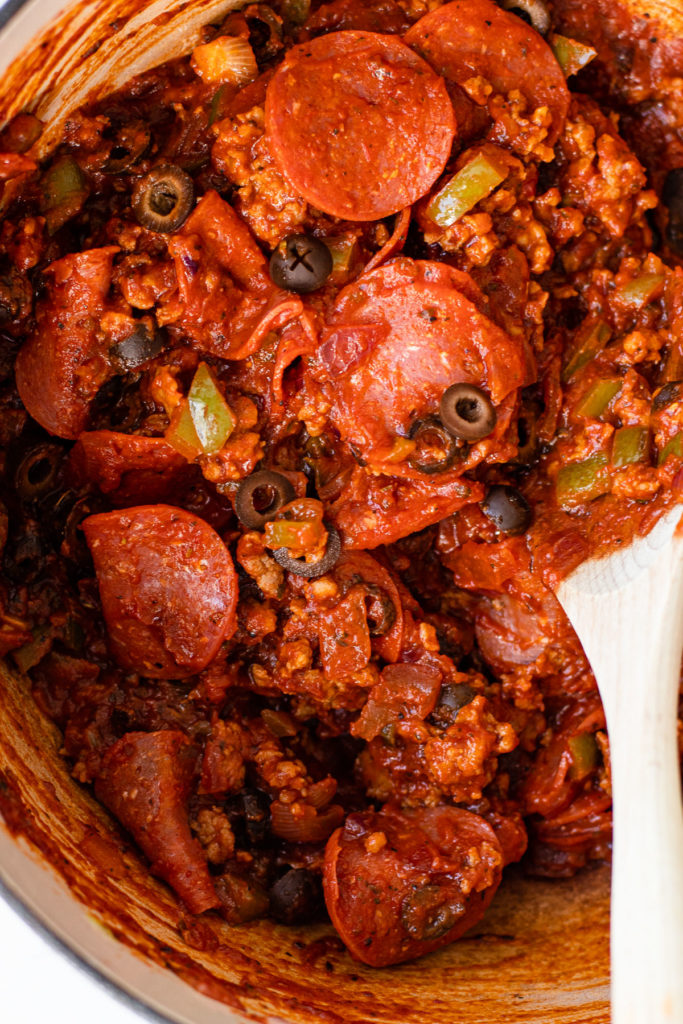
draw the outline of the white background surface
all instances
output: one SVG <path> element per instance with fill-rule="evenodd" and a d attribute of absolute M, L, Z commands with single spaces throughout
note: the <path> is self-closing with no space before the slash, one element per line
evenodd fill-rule
<path fill-rule="evenodd" d="M 75 966 L 36 932 L 0 897 L 0 1019 L 7 1024 L 145 1024 L 146 1019 L 116 999 L 102 986 Z"/>

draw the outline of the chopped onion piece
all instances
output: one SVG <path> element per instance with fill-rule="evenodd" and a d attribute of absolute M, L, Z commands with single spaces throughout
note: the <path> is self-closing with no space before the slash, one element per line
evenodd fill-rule
<path fill-rule="evenodd" d="M 258 72 L 257 62 L 248 40 L 241 37 L 219 36 L 210 42 L 196 47 L 192 54 L 191 63 L 194 71 L 204 82 L 215 85 L 228 83 L 241 87 L 256 79 Z"/>

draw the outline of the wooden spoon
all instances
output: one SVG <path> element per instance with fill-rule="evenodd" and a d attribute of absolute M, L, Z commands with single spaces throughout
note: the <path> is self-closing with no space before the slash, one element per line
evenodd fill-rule
<path fill-rule="evenodd" d="M 679 506 L 661 519 L 649 534 L 605 558 L 587 560 L 559 585 L 556 594 L 579 637 L 595 675 L 605 711 L 610 742 L 613 797 L 613 857 L 611 911 L 611 983 L 613 1024 L 683 1024 L 683 810 L 677 740 L 677 710 L 683 636 L 683 540 L 676 529 L 683 514 Z"/>

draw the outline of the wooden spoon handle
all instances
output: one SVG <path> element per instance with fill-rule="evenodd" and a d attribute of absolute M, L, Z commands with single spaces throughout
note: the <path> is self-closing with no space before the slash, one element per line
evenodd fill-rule
<path fill-rule="evenodd" d="M 670 706 L 667 720 L 651 706 L 624 712 L 619 728 L 612 728 L 611 755 L 612 759 L 614 816 L 611 930 L 612 996 L 612 1022 L 618 1024 L 683 1024 L 683 822 L 675 714 Z M 652 678 L 663 671 L 674 672 L 678 679 L 679 664 L 664 665 L 667 651 L 652 662 Z M 642 755 L 629 738 L 639 729 Z M 648 675 L 641 675 L 637 682 L 646 691 L 648 687 Z"/>
<path fill-rule="evenodd" d="M 677 712 L 683 638 L 683 540 L 665 533 L 664 526 L 620 558 L 611 558 L 608 571 L 597 561 L 559 587 L 558 596 L 578 634 L 596 676 L 606 714 L 611 754 L 614 828 L 613 845 L 611 943 L 613 1024 L 683 1024 L 683 811 L 677 733 Z"/>

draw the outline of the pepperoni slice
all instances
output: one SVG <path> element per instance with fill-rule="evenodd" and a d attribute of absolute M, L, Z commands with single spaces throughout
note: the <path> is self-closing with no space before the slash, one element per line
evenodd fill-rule
<path fill-rule="evenodd" d="M 47 267 L 48 295 L 37 307 L 37 330 L 24 344 L 16 359 L 16 383 L 22 402 L 32 417 L 52 434 L 74 440 L 87 424 L 90 403 L 112 371 L 98 331 L 99 319 L 104 311 L 111 280 L 113 256 L 119 251 L 117 247 L 104 247 L 65 256 Z"/>
<path fill-rule="evenodd" d="M 88 517 L 82 525 L 94 560 L 104 615 L 113 652 L 123 667 L 153 678 L 182 678 L 200 671 L 214 658 L 221 644 L 236 629 L 237 579 L 230 554 L 217 533 L 206 523 L 189 512 L 167 505 L 137 507 Z"/>
<path fill-rule="evenodd" d="M 375 559 L 364 551 L 343 552 L 334 570 L 334 579 L 346 584 L 359 582 L 367 587 L 368 599 L 377 601 L 380 608 L 384 602 L 388 604 L 386 615 L 387 629 L 378 635 L 372 634 L 372 651 L 385 661 L 393 663 L 398 660 L 402 648 L 404 625 L 403 606 L 397 586 L 388 570 Z"/>
<path fill-rule="evenodd" d="M 485 389 L 496 406 L 510 393 L 527 382 L 526 356 L 521 342 L 511 338 L 473 303 L 477 288 L 471 283 L 470 298 L 462 290 L 469 278 L 446 265 L 402 257 L 362 277 L 340 293 L 322 336 L 318 357 L 321 372 L 334 381 L 330 419 L 343 438 L 367 455 L 376 447 L 392 444 L 397 435 L 406 436 L 415 419 L 437 413 L 441 396 L 451 384 L 462 381 Z"/>
<path fill-rule="evenodd" d="M 198 914 L 219 905 L 201 846 L 192 836 L 188 822 L 187 805 L 194 773 L 196 754 L 187 738 L 179 731 L 164 730 L 151 733 L 134 732 L 126 734 L 106 752 L 95 786 L 96 795 L 131 833 L 151 862 L 152 871 L 166 881 L 184 901 L 192 912 Z"/>
<path fill-rule="evenodd" d="M 191 468 L 183 457 L 162 438 L 100 430 L 82 433 L 70 453 L 69 468 L 71 482 L 79 488 L 89 483 L 94 484 L 109 497 L 113 505 L 122 507 L 144 503 L 154 503 L 172 500 L 184 480 L 188 479 Z"/>
<path fill-rule="evenodd" d="M 567 114 L 570 99 L 564 75 L 550 48 L 540 35 L 522 19 L 500 8 L 491 0 L 454 0 L 422 17 L 406 34 L 405 41 L 425 58 L 438 73 L 460 85 L 475 76 L 482 76 L 497 93 L 506 94 L 515 89 L 519 89 L 533 107 L 547 106 L 553 116 L 547 144 L 553 145 L 561 133 Z"/>
<path fill-rule="evenodd" d="M 307 201 L 327 214 L 358 221 L 378 219 L 400 211 L 427 193 L 442 171 L 449 156 L 455 132 L 455 116 L 444 83 L 425 62 L 396 37 L 361 31 L 333 32 L 291 49 L 269 84 L 266 102 L 266 127 L 272 153 L 282 172 Z"/>
<path fill-rule="evenodd" d="M 331 836 L 326 847 L 323 877 L 325 899 L 330 918 L 353 957 L 371 966 L 382 967 L 416 958 L 454 941 L 482 917 L 500 882 L 503 859 L 502 848 L 491 826 L 476 814 L 450 806 L 402 811 L 389 805 L 377 813 L 371 811 L 349 815 L 344 826 Z"/>

